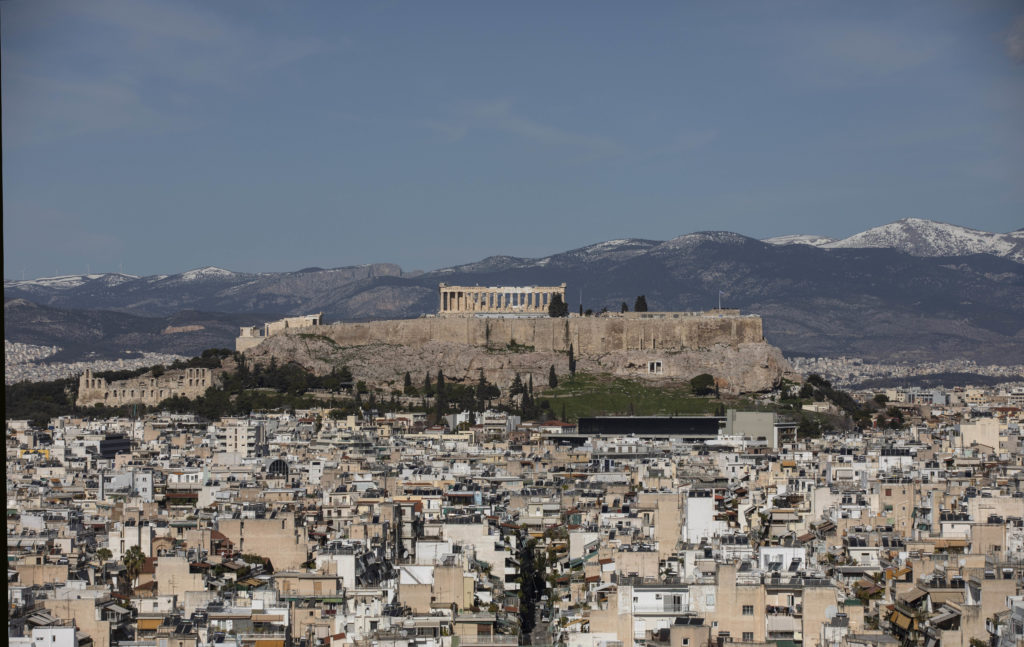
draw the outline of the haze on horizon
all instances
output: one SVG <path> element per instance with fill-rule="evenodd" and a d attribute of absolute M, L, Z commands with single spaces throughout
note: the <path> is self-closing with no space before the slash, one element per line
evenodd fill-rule
<path fill-rule="evenodd" d="M 665 239 L 698 230 L 729 230 L 757 238 L 811 233 L 838 239 L 900 218 L 920 217 L 1001 233 L 1024 226 L 1024 6 L 1014 1 L 824 2 L 796 1 L 634 6 L 618 3 L 288 3 L 227 0 L 218 3 L 13 0 L 0 4 L 3 127 L 4 273 L 8 279 L 119 270 L 143 276 L 213 265 L 239 271 L 275 271 L 387 262 L 425 271 L 498 254 L 536 257 L 617 237 Z"/>

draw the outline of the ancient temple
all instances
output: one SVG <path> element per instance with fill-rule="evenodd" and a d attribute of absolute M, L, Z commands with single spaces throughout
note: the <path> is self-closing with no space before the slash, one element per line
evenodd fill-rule
<path fill-rule="evenodd" d="M 476 286 L 451 286 L 441 282 L 439 286 L 439 315 L 515 314 L 530 315 L 546 315 L 550 304 L 556 295 L 560 296 L 565 303 L 565 282 L 558 286 L 482 287 Z"/>

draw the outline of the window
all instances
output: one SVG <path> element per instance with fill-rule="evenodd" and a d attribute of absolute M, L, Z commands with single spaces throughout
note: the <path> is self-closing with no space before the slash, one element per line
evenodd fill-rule
<path fill-rule="evenodd" d="M 689 644 L 689 638 L 684 638 L 683 637 L 682 642 L 683 647 L 687 647 Z"/>
<path fill-rule="evenodd" d="M 753 605 L 742 605 L 742 615 L 748 616 L 752 616 L 754 614 L 754 610 Z"/>
<path fill-rule="evenodd" d="M 751 642 L 755 639 L 754 638 L 753 632 L 743 632 L 742 635 L 742 641 L 745 642 Z"/>

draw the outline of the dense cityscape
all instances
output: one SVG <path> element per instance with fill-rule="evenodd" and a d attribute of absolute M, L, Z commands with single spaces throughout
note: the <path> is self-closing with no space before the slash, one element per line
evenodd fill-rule
<path fill-rule="evenodd" d="M 1019 0 L 652 2 L 340 2 L 221 0 L 0 0 L 8 645 L 23 647 L 1024 647 L 1024 4 Z"/>
<path fill-rule="evenodd" d="M 345 367 L 320 378 L 290 368 L 286 356 L 263 367 L 255 359 L 263 346 L 330 338 L 366 332 L 312 314 L 241 329 L 236 348 L 133 371 L 104 372 L 94 364 L 60 394 L 23 382 L 7 392 L 12 405 L 67 399 L 68 414 L 7 420 L 10 643 L 113 646 L 233 644 L 240 647 L 561 645 L 577 647 L 804 644 L 821 647 L 956 644 L 1018 645 L 1024 637 L 1024 481 L 1023 387 L 892 388 L 845 393 L 819 374 L 799 376 L 784 366 L 763 393 L 723 395 L 727 382 L 709 374 L 695 376 L 658 406 L 706 413 L 669 415 L 660 410 L 575 415 L 588 390 L 627 383 L 576 371 L 589 360 L 584 343 L 564 373 L 515 375 L 512 385 L 491 383 L 482 369 L 477 386 L 460 385 L 450 365 L 423 380 L 371 381 Z M 698 327 L 743 316 L 738 313 L 646 313 L 591 322 L 565 310 L 561 288 L 492 288 L 532 296 L 507 303 L 442 283 L 439 323 L 459 331 L 491 320 L 533 326 L 646 326 L 648 351 L 603 340 L 602 353 L 665 358 L 681 317 Z M 642 393 L 661 392 L 675 363 L 647 360 L 633 379 Z M 39 360 L 55 350 L 8 344 L 13 357 Z M 538 351 L 520 343 L 501 352 L 506 362 Z M 394 321 L 370 324 L 394 335 Z"/>

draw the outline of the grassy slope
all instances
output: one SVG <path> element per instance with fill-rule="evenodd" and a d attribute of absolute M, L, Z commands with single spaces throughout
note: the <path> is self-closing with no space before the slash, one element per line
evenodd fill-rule
<path fill-rule="evenodd" d="M 555 389 L 545 388 L 536 394 L 538 400 L 545 399 L 550 402 L 551 410 L 554 415 L 561 417 L 563 404 L 569 420 L 598 415 L 629 414 L 631 404 L 634 415 L 679 415 L 712 414 L 719 403 L 717 399 L 693 396 L 688 382 L 657 385 L 647 382 L 627 380 L 606 375 L 578 374 L 573 378 L 560 378 L 559 385 Z"/>

